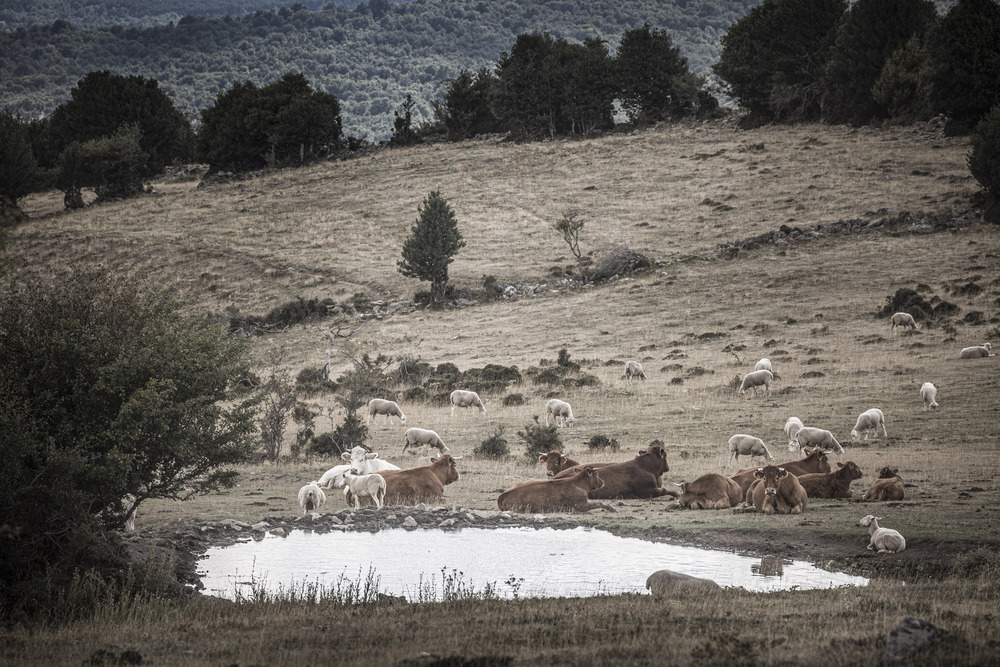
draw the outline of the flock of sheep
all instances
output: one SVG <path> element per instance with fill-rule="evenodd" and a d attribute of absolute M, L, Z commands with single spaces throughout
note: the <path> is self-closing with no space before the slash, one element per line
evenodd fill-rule
<path fill-rule="evenodd" d="M 316 512 L 327 502 L 323 489 L 342 488 L 346 498 L 352 499 L 356 509 L 360 507 L 360 498 L 370 498 L 379 509 L 385 502 L 386 483 L 380 472 L 400 468 L 359 447 L 341 456 L 347 462 L 328 470 L 321 478 L 302 487 L 297 497 L 304 513 Z M 790 417 L 784 426 L 790 452 L 807 452 L 809 460 L 832 452 L 843 454 L 844 449 L 830 430 L 805 425 L 798 417 Z M 854 462 L 838 463 L 840 470 L 835 473 L 819 473 L 799 470 L 789 462 L 778 469 L 780 476 L 805 481 L 807 485 L 826 484 L 843 487 L 826 497 L 850 497 L 850 480 L 860 478 L 861 474 Z M 729 461 L 738 464 L 740 455 L 763 460 L 773 469 L 776 460 L 761 438 L 741 433 L 728 439 Z M 905 539 L 895 530 L 878 527 L 878 517 L 867 515 L 858 524 L 869 528 L 871 538 L 868 548 L 883 553 L 899 553 L 905 549 Z M 886 467 L 865 495 L 864 500 L 900 500 L 904 498 L 903 484 L 896 469 Z M 770 360 L 764 358 L 756 363 L 754 370 L 743 376 L 736 394 L 743 397 L 751 390 L 756 397 L 759 389 L 767 396 L 775 375 Z M 867 439 L 871 432 L 888 438 L 885 416 L 880 408 L 872 408 L 859 414 L 851 434 L 852 440 Z M 404 432 L 403 450 L 436 448 L 441 456 L 451 451 L 434 430 L 411 427 Z M 368 424 L 382 414 L 388 425 L 394 417 L 404 426 L 408 419 L 395 401 L 375 398 L 368 403 Z M 568 402 L 551 398 L 545 405 L 545 424 L 550 426 L 550 416 L 558 426 L 564 427 L 577 421 Z M 747 473 L 748 484 L 739 484 L 738 495 L 744 506 L 753 504 L 753 494 L 763 476 L 764 468 L 742 470 L 730 479 L 744 482 L 740 475 Z M 486 415 L 486 409 L 479 395 L 474 391 L 456 390 L 451 394 L 451 416 L 459 408 L 477 408 Z M 647 380 L 642 364 L 636 361 L 626 361 L 624 376 L 628 383 Z M 925 410 L 935 410 L 937 389 L 930 381 L 919 388 Z M 962 359 L 992 357 L 990 342 L 979 346 L 964 348 L 960 355 Z M 896 313 L 891 318 L 892 334 L 898 328 L 918 328 L 914 319 L 908 313 Z M 711 476 L 730 480 L 716 473 L 710 473 L 703 478 Z M 679 485 L 685 490 L 696 481 Z M 711 507 L 732 506 L 725 502 Z M 709 507 L 689 503 L 688 507 Z M 804 495 L 799 511 L 804 507 Z"/>

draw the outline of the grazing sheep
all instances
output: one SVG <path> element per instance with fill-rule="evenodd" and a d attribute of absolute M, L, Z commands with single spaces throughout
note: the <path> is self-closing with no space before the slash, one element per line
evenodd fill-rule
<path fill-rule="evenodd" d="M 642 366 L 639 362 L 629 360 L 625 363 L 625 376 L 630 385 L 633 377 L 640 378 L 644 383 L 647 379 Z"/>
<path fill-rule="evenodd" d="M 803 422 L 797 417 L 793 416 L 788 419 L 785 424 L 784 430 L 789 439 L 789 451 L 794 452 L 799 450 L 799 445 L 794 439 L 795 434 L 804 426 Z"/>
<path fill-rule="evenodd" d="M 349 463 L 335 466 L 324 473 L 318 481 L 318 485 L 322 488 L 330 489 L 331 488 L 342 488 L 344 485 L 344 473 L 351 471 L 351 464 Z"/>
<path fill-rule="evenodd" d="M 437 448 L 441 454 L 447 454 L 450 450 L 443 442 L 437 433 L 433 430 L 417 428 L 414 427 L 407 430 L 404 434 L 404 441 L 403 452 L 409 447 L 427 446 Z"/>
<path fill-rule="evenodd" d="M 809 446 L 822 448 L 840 454 L 844 454 L 844 449 L 830 431 L 813 427 L 803 427 L 798 430 L 793 438 L 794 441 L 800 449 Z"/>
<path fill-rule="evenodd" d="M 772 364 L 768 358 L 762 358 L 756 363 L 755 367 L 755 371 L 765 370 L 773 372 Z"/>
<path fill-rule="evenodd" d="M 910 314 L 903 312 L 897 312 L 891 316 L 891 333 L 894 334 L 897 327 L 907 328 L 912 330 L 919 329 L 914 319 Z"/>
<path fill-rule="evenodd" d="M 345 484 L 344 491 L 345 498 L 352 495 L 356 511 L 361 508 L 360 498 L 367 497 L 373 499 L 377 509 L 383 507 L 386 490 L 386 482 L 382 475 L 376 473 L 356 475 L 349 472 L 344 475 Z"/>
<path fill-rule="evenodd" d="M 869 435 L 868 430 L 874 430 L 876 438 L 878 437 L 878 427 L 881 425 L 884 435 L 887 439 L 887 433 L 885 425 L 885 420 L 883 412 L 877 408 L 872 408 L 858 415 L 856 423 L 851 432 L 851 436 L 854 441 L 860 439 L 860 432 L 865 431 L 865 440 L 867 440 Z"/>
<path fill-rule="evenodd" d="M 903 481 L 899 475 L 897 468 L 884 467 L 880 472 L 879 478 L 873 482 L 863 497 L 863 501 L 899 501 L 905 499 L 905 486 Z"/>
<path fill-rule="evenodd" d="M 921 386 L 920 393 L 924 406 L 924 410 L 936 410 L 939 406 L 935 399 L 936 399 L 937 388 L 930 382 L 926 382 Z"/>
<path fill-rule="evenodd" d="M 387 424 L 391 423 L 391 418 L 394 416 L 399 418 L 401 424 L 405 424 L 407 419 L 396 402 L 389 400 L 375 398 L 368 402 L 368 416 L 366 424 L 371 422 L 377 415 L 385 415 Z"/>
<path fill-rule="evenodd" d="M 905 538 L 897 531 L 893 529 L 883 528 L 879 527 L 877 521 L 879 518 L 872 515 L 867 515 L 860 520 L 858 525 L 868 527 L 870 535 L 870 542 L 866 549 L 876 551 L 879 553 L 899 553 L 906 549 Z"/>
<path fill-rule="evenodd" d="M 963 348 L 960 355 L 961 359 L 983 358 L 995 356 L 995 355 L 991 353 L 991 344 L 987 342 L 982 345 Z"/>
<path fill-rule="evenodd" d="M 545 420 L 546 426 L 549 426 L 549 415 L 553 416 L 558 426 L 565 426 L 569 423 L 574 423 L 577 421 L 573 415 L 571 405 L 567 402 L 557 399 L 550 399 L 546 404 L 546 413 Z"/>
<path fill-rule="evenodd" d="M 728 440 L 730 455 L 729 460 L 731 463 L 734 459 L 739 466 L 739 455 L 751 456 L 751 465 L 753 464 L 753 460 L 758 457 L 766 457 L 768 463 L 775 463 L 776 459 L 771 454 L 762 440 L 756 437 L 745 434 L 736 434 Z"/>
<path fill-rule="evenodd" d="M 747 389 L 752 389 L 755 397 L 757 394 L 757 387 L 763 386 L 765 395 L 770 395 L 769 387 L 773 379 L 773 372 L 766 370 L 756 370 L 746 374 L 743 379 L 737 393 L 741 395 L 745 394 Z"/>
<path fill-rule="evenodd" d="M 304 515 L 311 512 L 316 512 L 326 503 L 326 496 L 315 480 L 302 487 L 298 493 L 298 501 L 303 510 Z"/>
<path fill-rule="evenodd" d="M 482 414 L 486 414 L 486 410 L 480 397 L 476 392 L 464 390 L 454 390 L 450 396 L 452 406 L 451 411 L 451 416 L 454 417 L 456 408 L 479 407 Z"/>

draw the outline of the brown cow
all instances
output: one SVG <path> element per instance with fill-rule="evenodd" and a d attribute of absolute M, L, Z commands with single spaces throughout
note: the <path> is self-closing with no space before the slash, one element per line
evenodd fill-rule
<path fill-rule="evenodd" d="M 805 490 L 799 482 L 799 478 L 778 466 L 770 465 L 756 469 L 755 474 L 756 480 L 747 492 L 746 497 L 746 504 L 765 514 L 799 514 L 805 509 L 807 502 L 807 495 Z"/>
<path fill-rule="evenodd" d="M 604 483 L 596 469 L 591 466 L 580 466 L 573 476 L 556 479 L 532 480 L 520 483 L 502 493 L 498 499 L 498 509 L 525 512 L 565 511 L 581 512 L 601 508 L 615 511 L 604 504 L 592 502 L 588 498 L 588 492 L 604 487 Z"/>
<path fill-rule="evenodd" d="M 423 500 L 437 500 L 443 497 L 445 485 L 453 483 L 460 478 L 455 462 L 463 457 L 453 457 L 449 454 L 444 454 L 432 460 L 431 464 L 404 470 L 387 470 L 378 472 L 386 481 L 385 504 L 390 505 L 414 504 Z M 349 504 L 353 502 L 353 498 L 348 494 L 344 494 Z"/>
<path fill-rule="evenodd" d="M 722 509 L 736 506 L 743 498 L 739 484 L 727 476 L 717 473 L 707 473 L 693 481 L 680 483 L 681 493 L 678 502 L 680 507 L 694 509 Z"/>
<path fill-rule="evenodd" d="M 898 474 L 898 468 L 884 467 L 880 472 L 879 479 L 872 483 L 868 490 L 863 497 L 863 501 L 894 501 L 903 500 L 905 497 L 904 482 Z"/>
<path fill-rule="evenodd" d="M 563 455 L 558 450 L 553 450 L 546 454 L 540 454 L 538 461 L 546 465 L 546 472 L 547 476 L 554 476 L 564 470 L 581 465 L 580 463 Z"/>
<path fill-rule="evenodd" d="M 643 499 L 670 495 L 676 498 L 680 493 L 662 488 L 662 475 L 669 470 L 664 449 L 658 445 L 651 445 L 647 450 L 640 450 L 634 459 L 624 462 L 607 464 L 599 467 L 601 477 L 605 482 L 604 486 L 589 493 L 591 499 Z M 556 474 L 555 479 L 572 476 L 580 466 Z M 597 463 L 591 467 L 598 467 Z"/>
<path fill-rule="evenodd" d="M 864 475 L 853 461 L 845 463 L 838 462 L 839 471 L 828 473 L 813 473 L 798 476 L 798 480 L 805 490 L 808 496 L 812 498 L 851 498 L 850 484 L 853 480 L 859 479 Z"/>
<path fill-rule="evenodd" d="M 828 451 L 819 448 L 811 450 L 806 450 L 807 454 L 804 458 L 776 465 L 797 476 L 809 473 L 817 473 L 830 472 L 831 468 L 827 456 Z M 755 473 L 758 467 L 742 469 L 730 477 L 739 484 L 743 496 L 755 480 Z"/>

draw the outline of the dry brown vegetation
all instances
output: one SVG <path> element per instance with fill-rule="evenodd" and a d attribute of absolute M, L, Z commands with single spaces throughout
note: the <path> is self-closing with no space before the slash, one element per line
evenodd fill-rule
<path fill-rule="evenodd" d="M 1000 422 L 996 359 L 958 360 L 960 348 L 997 338 L 1000 309 L 1000 231 L 968 213 L 976 186 L 966 167 L 967 142 L 915 128 L 863 129 L 809 125 L 738 132 L 725 122 L 667 127 L 598 139 L 522 145 L 482 142 L 414 147 L 199 190 L 189 183 L 156 183 L 153 195 L 64 214 L 57 196 L 33 197 L 25 206 L 33 219 L 13 234 L 7 248 L 25 276 L 57 273 L 73 262 L 115 262 L 147 268 L 190 296 L 199 311 L 263 313 L 297 296 L 346 300 L 359 291 L 380 300 L 408 299 L 421 286 L 396 272 L 396 261 L 422 198 L 437 189 L 452 203 L 467 243 L 450 269 L 457 287 L 479 291 L 483 275 L 547 286 L 534 298 L 404 314 L 375 320 L 356 335 L 355 349 L 470 367 L 497 363 L 525 369 L 566 349 L 601 385 L 557 392 L 572 404 L 578 423 L 561 431 L 565 453 L 579 460 L 624 460 L 656 438 L 665 441 L 671 468 L 665 482 L 690 480 L 707 471 L 729 472 L 727 438 L 742 431 L 762 438 L 781 461 L 789 458 L 782 426 L 789 415 L 834 432 L 848 451 L 832 461 L 854 461 L 866 475 L 853 486 L 857 498 L 886 465 L 899 468 L 908 499 L 888 504 L 815 499 L 798 518 L 666 509 L 669 499 L 621 502 L 616 513 L 582 517 L 580 521 L 626 533 L 848 564 L 908 578 L 905 589 L 889 578 L 865 590 L 685 597 L 664 602 L 636 596 L 585 601 L 488 602 L 320 611 L 294 605 L 247 608 L 207 600 L 180 608 L 151 606 L 130 615 L 39 633 L 6 635 L 4 656 L 41 663 L 82 661 L 102 646 L 136 647 L 152 661 L 177 664 L 333 662 L 384 664 L 419 655 L 502 656 L 545 663 L 872 664 L 902 615 L 914 615 L 965 634 L 971 645 L 956 654 L 958 662 L 995 662 L 997 562 L 986 578 L 964 570 L 976 548 L 997 549 Z M 410 425 L 435 429 L 462 460 L 460 481 L 446 488 L 448 500 L 470 508 L 495 509 L 500 490 L 545 472 L 525 459 L 515 433 L 543 411 L 549 388 L 524 383 L 525 406 L 502 407 L 503 394 L 486 396 L 487 416 L 426 403 L 402 404 Z M 244 466 L 239 488 L 181 504 L 156 501 L 140 508 L 139 526 L 158 530 L 176 519 L 251 519 L 296 513 L 295 492 L 334 461 Z M 660 262 L 653 273 L 594 287 L 565 286 L 554 270 L 576 264 L 552 225 L 569 208 L 582 211 L 584 252 L 626 245 Z M 784 226 L 809 230 L 845 219 L 899 219 L 904 211 L 916 215 L 870 234 L 834 234 L 719 258 L 716 244 L 752 237 Z M 898 288 L 918 288 L 926 299 L 936 296 L 962 308 L 958 314 L 894 337 L 875 313 Z M 338 324 L 330 317 L 255 340 L 261 363 L 279 351 L 292 374 L 327 361 L 322 327 Z M 908 550 L 897 557 L 863 555 L 869 535 L 856 521 L 872 511 L 907 537 Z M 766 355 L 778 373 L 769 397 L 738 399 L 732 382 Z M 401 455 L 403 428 L 377 423 L 368 444 L 385 458 L 413 466 L 417 460 Z M 871 407 L 883 409 L 890 438 L 851 443 L 849 434 L 858 414 Z M 497 425 L 505 425 L 515 458 L 501 463 L 469 456 Z M 331 417 L 319 417 L 318 430 L 328 430 L 344 416 L 327 395 L 309 399 Z M 584 444 L 597 433 L 623 443 L 618 453 L 592 454 Z M 622 374 L 625 359 L 641 360 L 650 381 L 628 386 Z M 939 411 L 924 412 L 918 389 L 927 380 L 938 386 Z M 946 229 L 920 226 L 934 215 L 956 223 Z M 984 289 L 975 295 L 953 290 L 971 281 Z M 344 502 L 334 493 L 326 509 Z"/>

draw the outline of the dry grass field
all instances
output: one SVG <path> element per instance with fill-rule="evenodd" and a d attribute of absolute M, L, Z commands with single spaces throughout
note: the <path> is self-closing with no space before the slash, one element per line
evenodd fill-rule
<path fill-rule="evenodd" d="M 156 183 L 146 197 L 65 213 L 56 194 L 30 198 L 25 207 L 32 219 L 12 234 L 7 251 L 23 276 L 56 275 L 75 262 L 144 268 L 190 297 L 195 312 L 262 314 L 296 297 L 398 301 L 426 287 L 397 273 L 396 262 L 423 197 L 435 189 L 451 202 L 467 243 L 450 267 L 451 281 L 477 304 L 374 318 L 352 338 L 353 350 L 468 368 L 494 363 L 526 368 L 553 361 L 563 348 L 601 383 L 556 392 L 573 405 L 577 423 L 560 431 L 564 453 L 582 460 L 625 460 L 656 438 L 666 443 L 670 468 L 664 483 L 689 480 L 709 471 L 731 473 L 726 440 L 741 431 L 762 437 L 780 461 L 790 457 L 782 427 L 789 415 L 833 431 L 847 450 L 832 461 L 855 461 L 866 475 L 853 486 L 856 500 L 817 500 L 796 517 L 670 510 L 668 500 L 616 502 L 617 514 L 593 513 L 578 521 L 633 535 L 820 560 L 883 574 L 866 590 L 686 597 L 663 602 L 644 597 L 440 604 L 415 607 L 326 608 L 316 620 L 308 603 L 234 607 L 215 601 L 149 604 L 82 624 L 0 634 L 0 656 L 18 662 L 78 664 L 103 647 L 134 648 L 156 664 L 394 663 L 421 654 L 556 664 L 876 664 L 887 633 L 909 614 L 963 634 L 962 647 L 927 663 L 997 664 L 1000 407 L 997 359 L 959 360 L 960 348 L 998 339 L 1000 316 L 1000 231 L 969 212 L 977 185 L 966 168 L 967 139 L 943 137 L 928 128 L 857 129 L 811 125 L 736 131 L 729 122 L 668 126 L 592 140 L 515 144 L 483 142 L 413 147 L 203 188 L 190 181 Z M 462 479 L 446 489 L 448 503 L 493 510 L 501 490 L 544 472 L 525 458 L 517 432 L 543 411 L 550 388 L 527 382 L 509 389 L 528 398 L 525 406 L 503 407 L 503 394 L 484 396 L 488 414 L 458 413 L 431 403 L 404 404 L 408 425 L 435 429 L 461 460 Z M 334 462 L 301 461 L 244 466 L 237 488 L 183 503 L 156 501 L 140 507 L 139 527 L 148 534 L 185 520 L 247 519 L 296 513 L 295 492 Z M 551 224 L 572 209 L 586 221 L 580 247 L 596 255 L 623 244 L 658 261 L 654 272 L 591 287 L 565 283 L 559 274 L 575 261 Z M 327 318 L 255 339 L 253 352 L 262 365 L 278 357 L 293 375 L 327 361 L 326 327 L 355 329 L 361 322 Z M 898 289 L 918 287 L 924 297 L 953 302 L 961 311 L 897 336 L 875 314 Z M 855 523 L 870 512 L 907 536 L 908 550 L 901 555 L 866 556 L 867 532 Z M 896 467 L 907 484 L 906 501 L 870 505 L 856 501 L 885 464 Z M 739 398 L 731 382 L 768 356 L 778 374 L 769 397 Z M 726 256 L 717 245 L 756 236 L 786 225 L 819 235 Z M 377 422 L 368 445 L 407 468 L 420 460 L 401 453 L 403 428 Z M 544 285 L 532 299 L 491 301 L 482 298 L 482 278 L 491 274 L 503 282 Z M 850 442 L 855 416 L 872 406 L 885 411 L 889 438 Z M 473 448 L 502 425 L 515 456 L 504 463 L 475 458 Z M 827 224 L 856 219 L 898 221 L 867 233 L 831 233 Z M 344 416 L 326 394 L 306 399 L 323 410 L 317 431 L 331 430 Z M 627 358 L 643 362 L 649 381 L 628 385 L 621 368 Z M 588 452 L 585 442 L 600 433 L 623 444 L 617 453 Z M 938 386 L 939 411 L 923 411 L 918 388 L 927 380 Z M 339 509 L 343 500 L 335 494 L 325 509 Z"/>

